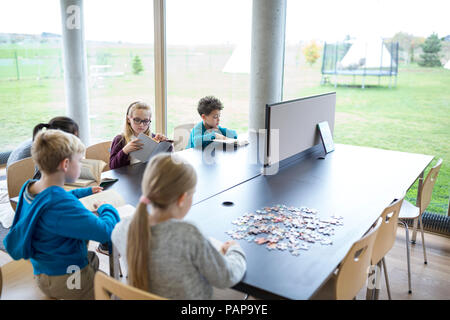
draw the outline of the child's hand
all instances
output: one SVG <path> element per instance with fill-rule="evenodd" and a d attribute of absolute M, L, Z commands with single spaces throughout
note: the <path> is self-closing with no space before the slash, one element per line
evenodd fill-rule
<path fill-rule="evenodd" d="M 92 188 L 92 192 L 93 194 L 98 193 L 102 191 L 103 191 L 103 187 L 97 186 L 93 186 Z"/>
<path fill-rule="evenodd" d="M 104 204 L 107 204 L 107 202 L 103 201 L 98 201 L 94 203 L 93 206 L 96 212 L 98 209 L 98 208 Z"/>
<path fill-rule="evenodd" d="M 233 240 L 229 241 L 226 241 L 226 242 L 222 244 L 221 251 L 222 254 L 226 254 L 226 253 L 228 250 L 230 246 L 238 244 L 237 243 L 237 242 Z"/>
<path fill-rule="evenodd" d="M 166 139 L 168 138 L 163 135 L 158 133 L 154 135 L 156 136 L 153 138 L 159 142 L 164 141 L 168 140 Z"/>
<path fill-rule="evenodd" d="M 137 140 L 130 141 L 122 150 L 124 153 L 128 155 L 131 152 L 142 149 L 143 144 L 141 143 L 139 139 L 135 139 Z"/>
<path fill-rule="evenodd" d="M 215 138 L 216 139 L 221 140 L 225 140 L 228 138 L 226 137 L 221 134 L 216 133 Z"/>

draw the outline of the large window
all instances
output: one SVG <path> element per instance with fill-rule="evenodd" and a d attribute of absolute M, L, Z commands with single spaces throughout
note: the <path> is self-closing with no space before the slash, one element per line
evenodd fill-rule
<path fill-rule="evenodd" d="M 89 87 L 91 130 L 91 143 L 108 140 L 112 140 L 115 136 L 123 131 L 127 107 L 134 101 L 143 100 L 152 106 L 154 119 L 154 102 L 155 98 L 154 81 L 153 14 L 153 1 L 130 0 L 126 1 L 115 1 L 98 0 L 94 1 L 85 1 L 87 61 L 89 80 Z"/>
<path fill-rule="evenodd" d="M 447 2 L 432 0 L 425 4 L 421 1 L 365 1 L 363 6 L 358 0 L 339 1 L 325 0 L 310 2 L 288 0 L 287 7 L 285 66 L 284 77 L 284 100 L 293 99 L 308 95 L 337 91 L 337 101 L 334 138 L 336 142 L 409 152 L 434 155 L 438 158 L 449 159 L 450 113 L 450 90 L 450 72 L 442 67 L 424 67 L 420 65 L 422 52 L 421 45 L 433 32 L 437 33 L 441 47 L 438 55 L 444 64 L 450 59 L 450 42 L 444 39 L 450 30 L 445 25 L 445 14 L 450 7 Z M 373 67 L 374 61 L 379 62 L 377 70 L 383 70 L 385 56 L 396 56 L 390 46 L 371 44 L 382 39 L 386 42 L 398 42 L 398 77 L 361 76 L 351 71 Z M 444 161 L 428 211 L 446 214 L 448 202 L 450 174 L 450 165 Z M 331 55 L 335 53 L 337 67 L 349 74 L 322 75 L 322 62 L 325 43 L 334 45 L 338 41 L 341 49 L 335 51 L 333 46 L 329 47 Z M 417 190 L 415 185 L 407 195 L 407 199 L 415 203 Z M 317 58 L 308 60 L 308 56 Z"/>
<path fill-rule="evenodd" d="M 250 52 L 251 0 L 235 0 L 231 1 L 211 0 L 195 0 L 191 1 L 177 0 L 168 0 L 166 8 L 167 22 L 167 58 L 168 134 L 171 135 L 175 126 L 186 123 L 196 123 L 201 120 L 197 112 L 197 103 L 203 96 L 212 95 L 220 99 L 224 105 L 220 125 L 235 130 L 241 133 L 248 130 Z"/>
<path fill-rule="evenodd" d="M 0 3 L 0 152 L 12 150 L 24 140 L 31 139 L 33 126 L 41 122 L 47 122 L 56 115 L 65 115 L 64 81 L 60 31 L 61 25 L 59 3 L 55 1 L 48 1 L 42 2 L 18 0 Z"/>
<path fill-rule="evenodd" d="M 31 138 L 33 126 L 41 122 L 47 122 L 53 117 L 59 115 L 67 115 L 64 81 L 64 69 L 62 51 L 60 1 L 46 1 L 18 0 L 0 4 L 0 151 L 12 150 L 25 140 Z M 138 100 L 144 100 L 154 107 L 153 16 L 153 2 L 136 0 L 122 1 L 95 0 L 97 1 L 84 1 L 85 35 L 87 54 L 88 86 L 91 127 L 91 143 L 112 139 L 123 130 L 126 109 L 131 102 Z"/>

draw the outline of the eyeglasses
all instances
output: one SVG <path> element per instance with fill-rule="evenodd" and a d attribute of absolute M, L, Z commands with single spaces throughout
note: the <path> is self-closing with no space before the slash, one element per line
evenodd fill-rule
<path fill-rule="evenodd" d="M 132 118 L 133 122 L 137 125 L 142 124 L 146 126 L 150 124 L 151 122 L 152 121 L 148 119 Z"/>

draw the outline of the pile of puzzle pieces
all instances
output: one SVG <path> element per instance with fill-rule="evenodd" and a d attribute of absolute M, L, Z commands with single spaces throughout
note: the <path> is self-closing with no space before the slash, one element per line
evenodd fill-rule
<path fill-rule="evenodd" d="M 308 250 L 312 244 L 317 243 L 324 245 L 332 245 L 331 235 L 334 235 L 335 227 L 343 225 L 343 217 L 337 216 L 332 216 L 329 218 L 318 218 L 318 210 L 305 207 L 288 207 L 285 205 L 277 205 L 273 207 L 265 207 L 252 213 L 247 213 L 232 222 L 237 227 L 226 232 L 230 236 L 234 239 L 239 240 L 246 240 L 261 245 L 265 244 L 268 250 L 278 249 L 283 251 L 288 250 L 292 255 L 297 256 L 300 254 L 300 250 Z"/>

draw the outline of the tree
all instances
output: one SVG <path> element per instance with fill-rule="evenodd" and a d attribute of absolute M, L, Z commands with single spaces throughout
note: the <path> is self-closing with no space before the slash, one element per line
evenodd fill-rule
<path fill-rule="evenodd" d="M 308 45 L 303 48 L 303 52 L 305 56 L 305 58 L 308 64 L 311 66 L 315 63 L 320 56 L 319 50 L 320 50 L 319 46 L 317 45 L 315 41 L 311 41 Z"/>
<path fill-rule="evenodd" d="M 140 73 L 144 70 L 142 62 L 139 56 L 137 55 L 133 58 L 132 62 L 133 74 L 137 74 L 136 75 Z"/>
<path fill-rule="evenodd" d="M 429 67 L 438 67 L 442 66 L 439 56 L 439 52 L 441 49 L 441 42 L 437 35 L 433 33 L 433 34 L 429 36 L 421 46 L 422 48 L 423 54 L 420 55 L 421 59 L 418 63 L 420 66 Z"/>
<path fill-rule="evenodd" d="M 402 32 L 397 32 L 390 40 L 393 42 L 398 42 L 399 44 L 399 51 L 404 52 L 405 56 L 404 58 L 406 63 L 413 63 L 415 59 L 415 49 L 416 49 L 423 43 L 425 39 L 421 37 L 417 37 L 411 34 L 406 33 Z"/>
<path fill-rule="evenodd" d="M 411 43 L 410 50 L 410 61 L 412 64 L 415 60 L 415 53 L 414 53 L 416 48 L 420 48 L 423 43 L 424 43 L 425 39 L 426 38 L 420 37 L 414 37 Z"/>

